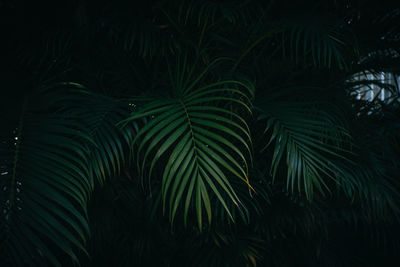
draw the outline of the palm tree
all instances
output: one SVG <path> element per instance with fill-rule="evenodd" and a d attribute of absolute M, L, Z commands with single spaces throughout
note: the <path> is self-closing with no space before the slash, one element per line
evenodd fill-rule
<path fill-rule="evenodd" d="M 394 78 L 399 76 L 399 28 L 394 24 L 400 13 L 398 8 L 329 1 L 323 3 L 283 1 L 151 1 L 142 7 L 132 7 L 123 1 L 104 6 L 81 0 L 75 10 L 71 7 L 58 24 L 48 26 L 32 18 L 32 24 L 14 28 L 31 33 L 22 44 L 14 36 L 8 44 L 10 65 L 3 80 L 14 96 L 4 101 L 1 113 L 0 161 L 2 214 L 0 224 L 1 266 L 109 266 L 281 266 L 380 266 L 385 264 L 377 256 L 384 253 L 389 260 L 396 257 L 399 233 L 399 86 L 378 80 L 358 80 L 353 77 L 360 73 L 390 73 Z M 390 92 L 390 99 L 357 100 L 356 94 L 372 85 Z M 15 7 L 8 1 L 6 7 L 20 13 L 28 7 Z"/>

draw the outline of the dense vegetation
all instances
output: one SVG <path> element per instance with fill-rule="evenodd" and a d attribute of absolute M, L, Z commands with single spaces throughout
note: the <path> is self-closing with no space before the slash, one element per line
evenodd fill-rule
<path fill-rule="evenodd" d="M 399 85 L 378 80 L 354 80 L 354 75 L 361 72 L 388 73 L 397 78 L 400 70 L 400 8 L 372 1 L 186 1 L 180 0 L 148 1 L 138 4 L 128 1 L 25 1 L 0 0 L 2 40 L 0 155 L 0 266 L 9 266 L 344 266 L 389 266 L 390 260 L 398 260 L 400 233 L 399 222 L 400 124 Z M 367 101 L 356 97 L 358 88 L 383 88 L 389 97 Z"/>

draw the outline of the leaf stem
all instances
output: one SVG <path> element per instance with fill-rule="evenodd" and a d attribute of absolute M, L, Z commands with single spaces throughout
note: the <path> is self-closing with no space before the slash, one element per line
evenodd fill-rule
<path fill-rule="evenodd" d="M 14 198 L 16 189 L 16 185 L 17 175 L 16 175 L 19 156 L 20 146 L 21 144 L 24 116 L 27 104 L 27 97 L 25 97 L 22 106 L 17 131 L 17 135 L 15 138 L 16 143 L 15 144 L 15 150 L 13 164 L 12 177 L 10 183 L 10 206 L 9 208 L 11 209 L 14 203 Z"/>

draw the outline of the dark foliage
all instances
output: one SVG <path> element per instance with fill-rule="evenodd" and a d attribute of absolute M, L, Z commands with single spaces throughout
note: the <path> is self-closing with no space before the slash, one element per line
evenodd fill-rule
<path fill-rule="evenodd" d="M 135 2 L 122 0 L 29 1 L 0 0 L 1 59 L 0 152 L 0 266 L 350 266 L 394 266 L 392 262 L 399 262 L 400 138 L 399 74 L 400 68 L 400 8 L 385 1 L 260 1 L 254 0 L 198 1 L 168 0 Z M 388 93 L 385 99 L 364 100 L 356 95 L 370 85 Z M 353 77 L 361 73 L 389 73 L 394 79 L 391 84 L 378 79 L 357 80 Z"/>

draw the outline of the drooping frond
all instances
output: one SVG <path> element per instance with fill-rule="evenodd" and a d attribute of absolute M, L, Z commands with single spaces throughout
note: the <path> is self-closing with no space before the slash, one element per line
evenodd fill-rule
<path fill-rule="evenodd" d="M 133 139 L 134 132 L 136 131 L 137 125 L 134 124 L 123 129 L 117 126 L 118 122 L 126 118 L 132 108 L 132 104 L 127 101 L 120 101 L 107 97 L 81 90 L 74 93 L 68 104 L 69 109 L 67 113 L 79 119 L 84 123 L 87 128 L 88 134 L 92 139 L 94 144 L 88 144 L 90 149 L 89 162 L 90 167 L 93 172 L 95 178 L 102 184 L 105 179 L 114 177 L 119 174 L 126 164 L 126 160 L 129 154 L 129 146 Z"/>
<path fill-rule="evenodd" d="M 268 135 L 268 146 L 274 143 L 272 160 L 271 165 L 271 173 L 273 177 L 277 176 L 278 169 L 282 160 L 286 160 L 287 172 L 287 179 L 286 184 L 292 191 L 296 188 L 300 191 L 304 190 L 307 197 L 312 198 L 314 187 L 322 193 L 324 188 L 329 190 L 327 178 L 339 183 L 335 177 L 335 173 L 340 172 L 340 168 L 330 162 L 330 157 L 340 158 L 344 160 L 342 144 L 348 135 L 345 129 L 337 124 L 337 120 L 328 113 L 314 107 L 312 103 L 302 103 L 278 101 L 265 103 L 259 108 L 261 113 L 258 120 L 265 121 L 265 129 L 264 133 Z M 352 180 L 346 182 L 352 184 Z"/>
<path fill-rule="evenodd" d="M 89 232 L 87 221 L 86 202 L 92 189 L 87 161 L 89 152 L 84 144 L 91 141 L 89 137 L 83 133 L 84 127 L 80 122 L 70 120 L 65 115 L 57 114 L 45 114 L 31 111 L 28 102 L 23 110 L 18 123 L 15 127 L 15 133 L 1 143 L 0 163 L 2 168 L 1 179 L 2 192 L 1 196 L 2 210 L 0 236 L 1 234 L 1 252 L 10 255 L 2 255 L 2 259 L 13 261 L 3 263 L 7 266 L 12 263 L 21 265 L 44 265 L 47 260 L 56 266 L 61 266 L 58 256 L 59 250 L 70 256 L 74 262 L 79 262 L 75 252 L 79 250 L 85 251 L 84 244 Z"/>

